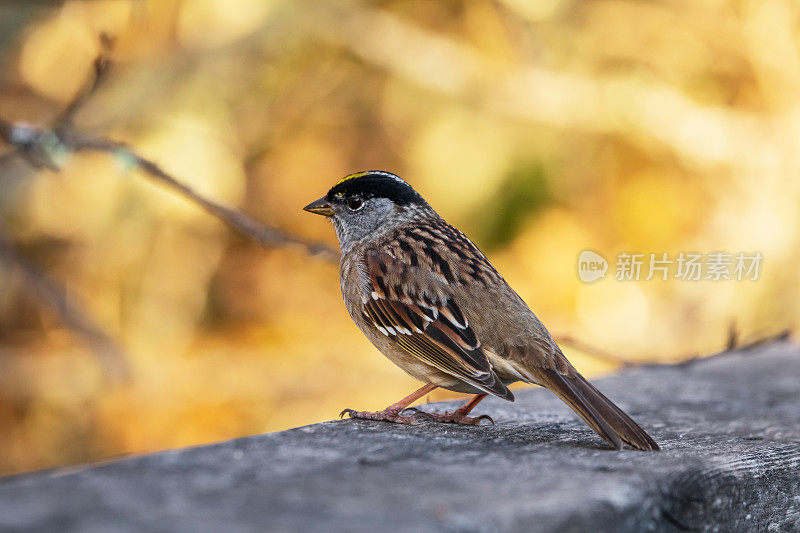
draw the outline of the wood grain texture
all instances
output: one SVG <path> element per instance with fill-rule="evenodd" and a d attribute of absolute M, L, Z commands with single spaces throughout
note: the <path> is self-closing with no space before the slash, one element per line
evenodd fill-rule
<path fill-rule="evenodd" d="M 548 390 L 517 390 L 515 404 L 488 397 L 475 412 L 493 416 L 497 426 L 465 427 L 427 423 L 411 426 L 354 420 L 343 420 L 188 449 L 172 451 L 95 466 L 0 479 L 0 531 L 434 531 L 799 531 L 800 521 L 800 347 L 780 343 L 678 366 L 638 368 L 598 381 L 600 388 L 655 436 L 663 452 L 612 451 Z M 432 404 L 422 409 L 444 411 L 454 404 Z"/>

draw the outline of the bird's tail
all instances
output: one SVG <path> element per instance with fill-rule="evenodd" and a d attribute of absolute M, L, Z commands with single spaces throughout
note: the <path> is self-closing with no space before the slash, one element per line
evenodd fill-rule
<path fill-rule="evenodd" d="M 546 369 L 539 367 L 537 374 L 538 381 L 552 391 L 571 408 L 597 433 L 610 444 L 620 450 L 625 443 L 636 449 L 649 451 L 660 450 L 658 444 L 639 425 L 584 378 L 576 372 L 572 375 L 564 375 L 554 370 Z"/>

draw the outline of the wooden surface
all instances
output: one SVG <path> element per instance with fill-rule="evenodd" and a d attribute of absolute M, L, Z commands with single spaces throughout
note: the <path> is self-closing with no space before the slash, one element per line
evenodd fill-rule
<path fill-rule="evenodd" d="M 497 426 L 465 427 L 428 423 L 412 426 L 345 420 L 66 471 L 46 472 L 0 480 L 0 531 L 408 531 L 800 531 L 800 347 L 783 343 L 717 356 L 682 366 L 636 368 L 595 383 L 646 428 L 662 446 L 663 452 L 612 451 L 548 391 L 537 389 L 518 391 L 515 404 L 488 398 L 478 409 L 494 417 Z M 424 408 L 444 410 L 448 404 L 433 404 Z"/>

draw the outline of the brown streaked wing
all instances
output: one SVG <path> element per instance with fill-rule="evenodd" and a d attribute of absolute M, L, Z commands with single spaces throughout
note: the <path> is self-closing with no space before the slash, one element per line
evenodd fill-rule
<path fill-rule="evenodd" d="M 412 284 L 400 282 L 411 278 L 409 271 L 412 267 L 384 252 L 369 249 L 365 254 L 364 263 L 369 285 L 369 295 L 363 303 L 363 316 L 383 334 L 420 360 L 481 390 L 505 399 L 513 400 L 513 395 L 495 374 L 474 332 L 456 303 L 451 298 L 413 294 Z"/>

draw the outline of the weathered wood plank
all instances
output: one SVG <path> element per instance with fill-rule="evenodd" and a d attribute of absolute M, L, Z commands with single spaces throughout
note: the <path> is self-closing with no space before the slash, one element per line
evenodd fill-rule
<path fill-rule="evenodd" d="M 600 388 L 652 433 L 664 450 L 659 453 L 610 450 L 547 390 L 520 391 L 514 404 L 491 399 L 480 405 L 498 424 L 476 428 L 426 423 L 411 427 L 350 420 L 333 422 L 194 448 L 167 452 L 69 472 L 53 472 L 0 480 L 0 529 L 39 531 L 43 530 L 120 531 L 132 530 L 257 531 L 632 531 L 731 530 L 799 531 L 800 519 L 800 347 L 780 343 L 684 366 L 640 368 L 598 381 Z M 429 408 L 444 409 L 448 404 L 434 404 Z"/>

